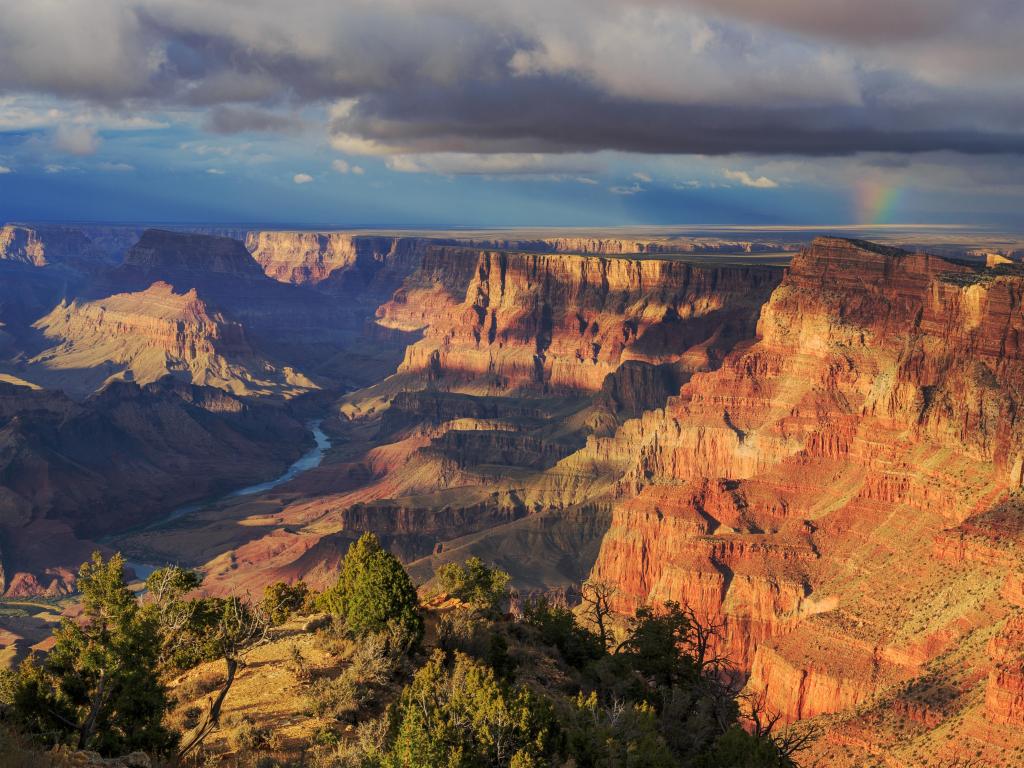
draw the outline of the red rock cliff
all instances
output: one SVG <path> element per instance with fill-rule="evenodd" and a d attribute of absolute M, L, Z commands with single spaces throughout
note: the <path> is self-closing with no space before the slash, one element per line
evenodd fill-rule
<path fill-rule="evenodd" d="M 626 610 L 646 601 L 679 600 L 725 626 L 724 647 L 752 675 L 750 689 L 767 692 L 767 704 L 789 720 L 844 709 L 873 700 L 985 626 L 968 584 L 988 583 L 996 617 L 1005 609 L 1001 573 L 991 560 L 965 561 L 952 576 L 934 548 L 946 530 L 985 510 L 1021 485 L 1022 449 L 1021 420 L 1024 275 L 1013 265 L 987 269 L 856 241 L 822 238 L 798 255 L 761 313 L 757 342 L 736 349 L 716 372 L 697 373 L 665 407 L 624 424 L 612 438 L 592 438 L 582 452 L 561 462 L 563 467 L 594 465 L 621 467 L 622 479 L 611 491 L 618 497 L 593 575 L 619 586 L 619 606 Z M 1005 702 L 1011 686 L 1004 672 L 996 671 L 991 696 Z M 979 653 L 969 659 L 984 677 L 989 661 Z M 939 589 L 953 590 L 953 604 L 934 596 Z M 950 577 L 963 582 L 962 592 L 948 585 Z M 1011 717 L 1014 704 L 999 704 Z"/>
<path fill-rule="evenodd" d="M 779 269 L 755 267 L 707 267 L 670 259 L 639 259 L 485 251 L 453 247 L 434 247 L 425 255 L 422 266 L 378 313 L 381 325 L 409 331 L 423 329 L 424 339 L 407 350 L 400 372 L 421 374 L 475 390 L 595 391 L 625 361 L 681 362 L 690 370 L 707 369 L 739 339 L 750 334 L 755 310 L 778 281 Z"/>

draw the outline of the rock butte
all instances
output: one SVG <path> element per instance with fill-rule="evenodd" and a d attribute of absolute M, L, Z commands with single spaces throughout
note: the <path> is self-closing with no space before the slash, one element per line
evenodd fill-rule
<path fill-rule="evenodd" d="M 61 591 L 70 586 L 69 564 L 92 536 L 158 517 L 158 507 L 205 495 L 224 478 L 270 476 L 305 444 L 300 420 L 320 407 L 336 445 L 324 465 L 262 496 L 225 502 L 175 527 L 121 536 L 119 547 L 203 566 L 211 592 L 255 588 L 278 577 L 328 583 L 346 546 L 364 530 L 375 530 L 423 582 L 440 562 L 477 554 L 510 570 L 521 590 L 571 590 L 589 575 L 615 585 L 617 610 L 675 599 L 723 628 L 721 647 L 747 674 L 747 690 L 789 722 L 812 717 L 824 727 L 812 759 L 850 768 L 884 756 L 892 765 L 916 766 L 971 755 L 991 765 L 1014 765 L 1024 747 L 1024 523 L 1020 495 L 1024 465 L 1024 427 L 1018 415 L 1024 383 L 1024 271 L 1006 255 L 960 243 L 945 250 L 968 262 L 854 240 L 820 237 L 793 257 L 786 271 L 757 257 L 792 250 L 794 244 L 770 239 L 353 235 L 349 233 L 235 232 L 234 239 L 151 231 L 106 268 L 83 268 L 47 244 L 47 233 L 5 227 L 0 249 L 33 291 L 1 308 L 13 347 L 42 332 L 45 344 L 4 374 L 47 386 L 61 375 L 77 402 L 48 391 L 0 384 L 3 456 L 3 501 L 20 537 L 3 551 L 7 594 Z M 124 413 L 87 480 L 64 463 L 91 420 Z M 61 526 L 68 553 L 60 565 L 48 565 L 31 543 Z M 116 462 L 118 440 L 133 441 L 165 475 Z M 43 277 L 56 261 L 80 274 L 76 295 L 64 295 Z M 146 501 L 130 514 L 96 504 L 140 493 Z M 209 449 L 191 454 L 176 437 L 178 430 Z M 215 448 L 231 444 L 234 462 L 224 463 Z M 156 413 L 167 432 L 147 433 Z M 198 469 L 207 484 L 186 486 Z M 116 242 L 109 232 L 89 242 Z"/>

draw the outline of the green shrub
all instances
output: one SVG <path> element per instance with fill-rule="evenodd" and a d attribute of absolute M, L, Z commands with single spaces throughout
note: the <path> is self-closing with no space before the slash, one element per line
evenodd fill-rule
<path fill-rule="evenodd" d="M 464 610 L 453 610 L 444 614 L 438 621 L 438 647 L 449 653 L 460 652 L 484 662 L 491 666 L 500 677 L 507 677 L 513 674 L 515 667 L 515 662 L 508 652 L 508 640 L 499 625 L 472 611 Z"/>
<path fill-rule="evenodd" d="M 617 702 L 607 709 L 600 706 L 595 692 L 585 697 L 581 692 L 573 703 L 565 724 L 567 750 L 574 758 L 577 768 L 603 768 L 607 766 L 627 766 L 638 768 L 671 768 L 677 764 L 667 744 L 658 729 L 658 719 L 652 707 L 643 703 L 638 704 Z"/>
<path fill-rule="evenodd" d="M 525 601 L 523 608 L 523 622 L 538 631 L 541 642 L 557 648 L 566 662 L 577 668 L 581 668 L 605 655 L 605 650 L 598 636 L 577 624 L 574 616 L 569 609 L 557 605 L 543 597 Z"/>
<path fill-rule="evenodd" d="M 443 564 L 436 572 L 438 585 L 442 591 L 467 603 L 480 610 L 497 611 L 507 594 L 507 589 L 510 579 L 509 574 L 499 569 L 488 566 L 476 556 L 467 559 L 464 564 L 450 563 Z"/>
<path fill-rule="evenodd" d="M 310 591 L 305 582 L 299 581 L 292 585 L 282 581 L 278 581 L 265 587 L 262 601 L 263 607 L 274 625 L 279 625 L 287 621 L 290 616 L 304 610 L 310 600 Z"/>
<path fill-rule="evenodd" d="M 381 547 L 377 538 L 371 533 L 366 533 L 350 547 L 344 559 L 338 583 L 321 596 L 321 603 L 326 610 L 342 619 L 347 630 L 357 636 L 385 630 L 390 625 L 395 625 L 418 643 L 423 634 L 423 621 L 420 613 L 417 593 L 408 575 L 395 557 Z"/>
<path fill-rule="evenodd" d="M 492 669 L 458 652 L 450 669 L 446 664 L 443 652 L 437 651 L 419 671 L 403 692 L 397 708 L 396 737 L 382 764 L 391 768 L 433 768 L 437 766 L 487 766 L 524 768 L 545 764 L 555 751 L 555 719 L 550 703 L 524 687 L 512 687 L 499 681 Z"/>

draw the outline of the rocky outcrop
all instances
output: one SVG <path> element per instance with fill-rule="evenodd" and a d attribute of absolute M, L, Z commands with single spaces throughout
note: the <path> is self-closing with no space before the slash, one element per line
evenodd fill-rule
<path fill-rule="evenodd" d="M 283 283 L 269 277 L 241 242 L 225 237 L 148 229 L 126 256 L 124 264 L 92 287 L 92 293 L 104 298 L 112 293 L 140 293 L 157 281 L 168 283 L 179 295 L 194 290 L 210 311 L 244 327 L 248 343 L 279 372 L 288 367 L 309 381 L 316 380 L 327 386 L 367 384 L 393 371 L 405 342 L 400 333 L 367 338 L 365 331 L 378 303 L 386 297 L 375 298 L 372 286 L 357 280 L 335 295 L 323 287 L 334 280 L 332 276 L 316 286 Z M 297 375 L 287 374 L 288 381 L 304 387 Z M 352 270 L 340 270 L 347 276 Z"/>
<path fill-rule="evenodd" d="M 533 254 L 437 248 L 394 298 L 378 312 L 381 325 L 409 330 L 423 329 L 424 339 L 408 348 L 399 372 L 419 374 L 452 388 L 493 393 L 524 391 L 596 391 L 622 363 L 632 360 L 653 364 L 680 363 L 690 370 L 705 370 L 713 366 L 736 341 L 750 334 L 758 307 L 780 278 L 777 269 L 753 267 L 704 267 L 681 261 Z"/>
<path fill-rule="evenodd" d="M 1024 275 L 1015 265 L 973 266 L 856 241 L 822 237 L 797 256 L 760 314 L 757 342 L 737 347 L 714 372 L 696 372 L 664 407 L 626 422 L 611 437 L 591 437 L 583 450 L 555 467 L 566 472 L 590 465 L 615 469 L 622 478 L 606 491 L 618 499 L 592 575 L 617 585 L 622 609 L 670 598 L 689 605 L 723 628 L 722 646 L 751 676 L 751 691 L 765 693 L 768 707 L 790 719 L 843 710 L 870 700 L 978 626 L 967 601 L 940 611 L 924 607 L 918 592 L 942 581 L 945 565 L 933 555 L 940 541 L 970 542 L 972 555 L 955 555 L 973 579 L 1003 579 L 1007 551 L 1020 533 L 982 534 L 982 523 L 965 523 L 1021 485 L 1022 332 Z M 865 659 L 837 671 L 811 650 L 822 641 L 802 632 L 810 616 L 832 616 L 828 646 L 857 647 Z M 990 689 L 1012 691 L 1011 678 L 999 671 Z M 875 655 L 893 667 L 879 677 Z M 919 644 L 921 635 L 935 635 L 935 644 Z M 965 628 L 951 633 L 945 628 L 959 621 Z M 918 611 L 923 627 L 908 623 Z M 951 538 L 950 527 L 967 526 Z"/>
<path fill-rule="evenodd" d="M 125 267 L 156 273 L 197 272 L 205 275 L 216 274 L 255 278 L 262 277 L 262 270 L 241 242 L 227 237 L 149 229 L 144 232 L 138 241 L 126 254 L 123 263 Z"/>
<path fill-rule="evenodd" d="M 41 239 L 35 231 L 26 227 L 11 225 L 5 225 L 0 231 L 0 258 L 39 267 L 47 264 L 46 250 Z"/>
<path fill-rule="evenodd" d="M 0 421 L 0 530 L 8 594 L 59 593 L 69 589 L 77 565 L 86 558 L 97 537 L 152 521 L 177 505 L 280 472 L 301 450 L 309 436 L 303 426 L 278 408 L 247 403 L 220 390 L 189 385 L 169 377 L 144 387 L 129 383 L 115 383 L 80 405 L 60 395 L 0 384 L 0 399 L 10 406 L 12 399 L 25 398 L 22 409 L 7 408 L 7 417 Z"/>
<path fill-rule="evenodd" d="M 409 272 L 415 265 L 410 259 L 424 244 L 419 239 L 364 235 L 336 232 L 255 231 L 247 234 L 245 245 L 266 275 L 278 281 L 296 284 L 320 284 L 331 278 L 325 289 L 337 291 L 342 283 L 353 280 L 353 273 L 358 273 L 359 282 L 366 284 L 372 282 L 378 272 L 396 266 L 395 262 L 402 261 Z M 377 303 L 381 303 L 388 297 L 383 295 Z"/>
<path fill-rule="evenodd" d="M 1007 621 L 1001 632 L 990 641 L 988 650 L 994 667 L 988 673 L 985 691 L 985 711 L 987 716 L 997 723 L 1016 726 L 1024 726 L 1024 614 L 1017 612 Z"/>
<path fill-rule="evenodd" d="M 57 266 L 69 266 L 79 270 L 94 271 L 118 262 L 126 249 L 137 237 L 137 231 L 131 228 L 105 228 L 99 227 L 83 228 L 53 225 L 37 226 L 7 224 L 0 228 L 0 260 L 26 264 L 36 267 Z"/>
<path fill-rule="evenodd" d="M 26 371 L 36 381 L 80 397 L 88 395 L 113 379 L 128 379 L 145 385 L 172 373 L 196 384 L 214 386 L 242 395 L 294 395 L 316 388 L 312 381 L 287 366 L 278 367 L 252 349 L 243 326 L 210 309 L 194 288 L 179 294 L 169 284 L 158 281 L 142 292 L 113 295 L 99 301 L 62 303 L 33 325 L 54 345 L 30 359 Z"/>

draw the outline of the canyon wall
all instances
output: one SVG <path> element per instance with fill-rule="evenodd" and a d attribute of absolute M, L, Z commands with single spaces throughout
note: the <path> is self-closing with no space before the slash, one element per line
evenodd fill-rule
<path fill-rule="evenodd" d="M 169 377 L 144 387 L 119 381 L 80 404 L 60 394 L 0 383 L 0 534 L 4 543 L 2 556 L 8 595 L 57 594 L 71 590 L 75 571 L 102 535 L 149 522 L 172 507 L 278 473 L 295 457 L 309 438 L 305 427 L 281 409 L 245 401 L 214 388 L 196 387 Z"/>
<path fill-rule="evenodd" d="M 209 307 L 193 289 L 178 294 L 165 282 L 156 282 L 143 291 L 115 295 L 95 301 L 62 303 L 33 325 L 52 345 L 28 360 L 26 371 L 36 382 L 83 398 L 113 379 L 126 379 L 146 385 L 172 373 L 196 384 L 216 387 L 241 395 L 296 395 L 317 387 L 311 380 L 287 366 L 278 366 L 254 350 L 241 323 L 231 321 Z"/>
<path fill-rule="evenodd" d="M 392 300 L 378 310 L 380 324 L 408 331 L 423 329 L 424 339 L 408 348 L 398 373 L 421 375 L 455 389 L 480 392 L 563 391 L 597 391 L 608 376 L 628 361 L 678 364 L 688 372 L 713 368 L 737 340 L 751 335 L 757 309 L 777 283 L 780 271 L 763 266 L 707 267 L 676 260 L 609 258 L 563 254 L 538 254 L 435 247 Z"/>
<path fill-rule="evenodd" d="M 797 256 L 760 314 L 756 343 L 738 346 L 715 372 L 696 373 L 664 407 L 627 422 L 611 437 L 591 437 L 582 452 L 561 462 L 569 467 L 598 462 L 620 468 L 611 521 L 592 575 L 617 587 L 619 609 L 670 599 L 689 605 L 710 622 L 722 625 L 722 649 L 752 676 L 747 687 L 787 721 L 874 705 L 912 710 L 900 686 L 941 670 L 954 676 L 953 648 L 967 647 L 1009 609 L 1002 591 L 1006 559 L 960 557 L 954 569 L 934 552 L 969 535 L 977 552 L 1000 551 L 997 541 L 1020 543 L 1019 527 L 972 522 L 1000 502 L 1008 518 L 1019 520 L 1022 453 L 1022 350 L 1024 275 L 1015 265 L 973 266 L 857 241 L 821 238 Z M 1014 719 L 1017 677 L 1005 664 L 988 673 L 992 662 L 980 649 L 956 661 L 988 682 L 990 707 Z M 967 682 L 955 701 L 929 711 L 941 720 L 977 706 Z"/>

